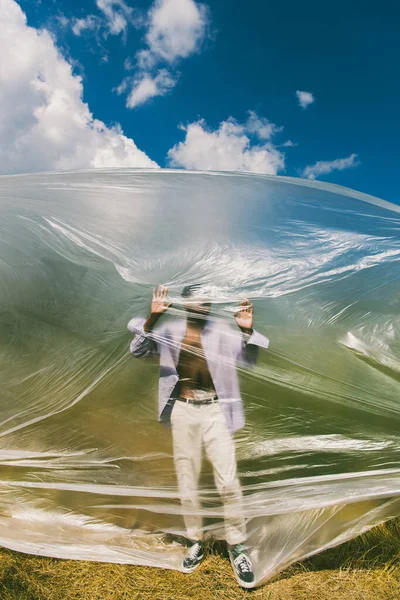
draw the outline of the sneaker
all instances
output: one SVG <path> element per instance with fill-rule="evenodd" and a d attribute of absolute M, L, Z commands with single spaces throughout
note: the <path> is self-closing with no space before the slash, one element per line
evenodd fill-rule
<path fill-rule="evenodd" d="M 246 553 L 243 544 L 237 544 L 229 548 L 229 555 L 233 570 L 240 584 L 244 588 L 253 588 L 255 584 L 255 579 L 250 558 Z"/>
<path fill-rule="evenodd" d="M 183 561 L 183 569 L 185 573 L 190 573 L 194 571 L 199 565 L 203 558 L 203 545 L 201 541 L 198 541 L 191 545 Z"/>

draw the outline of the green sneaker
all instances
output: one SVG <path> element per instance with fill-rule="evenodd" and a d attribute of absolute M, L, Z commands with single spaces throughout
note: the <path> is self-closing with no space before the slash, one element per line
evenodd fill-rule
<path fill-rule="evenodd" d="M 197 541 L 190 546 L 188 551 L 183 561 L 183 571 L 186 573 L 190 573 L 194 571 L 199 565 L 203 558 L 204 554 L 203 549 L 203 545 L 201 541 Z"/>
<path fill-rule="evenodd" d="M 233 570 L 240 585 L 244 588 L 253 588 L 255 584 L 255 579 L 250 558 L 246 552 L 245 548 L 241 543 L 233 546 L 229 546 L 229 555 Z"/>

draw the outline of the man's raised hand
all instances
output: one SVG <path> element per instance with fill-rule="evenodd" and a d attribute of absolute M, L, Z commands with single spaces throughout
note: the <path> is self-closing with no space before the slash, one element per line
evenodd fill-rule
<path fill-rule="evenodd" d="M 253 326 L 253 314 L 254 308 L 248 299 L 244 299 L 244 300 L 240 302 L 240 307 L 238 311 L 234 313 L 235 320 L 240 329 L 248 331 L 251 331 Z"/>
<path fill-rule="evenodd" d="M 168 302 L 167 295 L 168 297 L 168 288 L 160 284 L 157 289 L 155 288 L 153 289 L 153 293 L 151 307 L 151 315 L 160 315 L 166 311 L 172 304 L 172 302 Z"/>
<path fill-rule="evenodd" d="M 153 290 L 150 314 L 146 320 L 143 327 L 146 333 L 150 333 L 157 322 L 160 316 L 172 305 L 172 302 L 169 302 L 167 298 L 168 292 L 168 287 L 159 284 L 158 288 Z"/>

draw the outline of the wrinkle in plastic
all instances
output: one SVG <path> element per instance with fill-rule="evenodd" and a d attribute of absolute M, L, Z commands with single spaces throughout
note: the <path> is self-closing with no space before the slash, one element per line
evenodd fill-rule
<path fill-rule="evenodd" d="M 399 349 L 400 267 L 399 207 L 335 185 L 266 176 L 140 170 L 103 170 L 97 171 L 0 177 L 0 544 L 14 550 L 57 557 L 139 564 L 181 569 L 184 547 L 181 542 L 192 526 L 206 538 L 238 540 L 244 534 L 258 584 L 293 562 L 358 535 L 374 525 L 400 514 Z M 177 363 L 184 344 L 188 356 L 205 358 L 220 402 L 198 407 L 177 401 L 160 424 L 160 402 L 176 395 Z M 184 341 L 189 314 L 181 293 L 184 286 L 198 283 L 211 304 L 200 347 Z M 149 335 L 142 330 L 149 313 L 153 287 L 167 285 L 170 306 Z M 234 314 L 247 297 L 254 307 L 254 340 L 239 329 Z"/>

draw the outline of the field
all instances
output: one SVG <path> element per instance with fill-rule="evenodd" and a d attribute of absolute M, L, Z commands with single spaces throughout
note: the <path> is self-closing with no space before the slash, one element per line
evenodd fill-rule
<path fill-rule="evenodd" d="M 195 574 L 187 575 L 173 571 L 153 568 L 55 559 L 30 556 L 0 548 L 0 600 L 227 600 L 242 600 L 246 598 L 259 600 L 400 600 L 400 520 L 394 520 L 373 529 L 353 540 L 292 566 L 273 580 L 251 592 L 245 592 L 238 587 L 223 548 L 216 544 L 209 548 L 207 557 Z"/>

